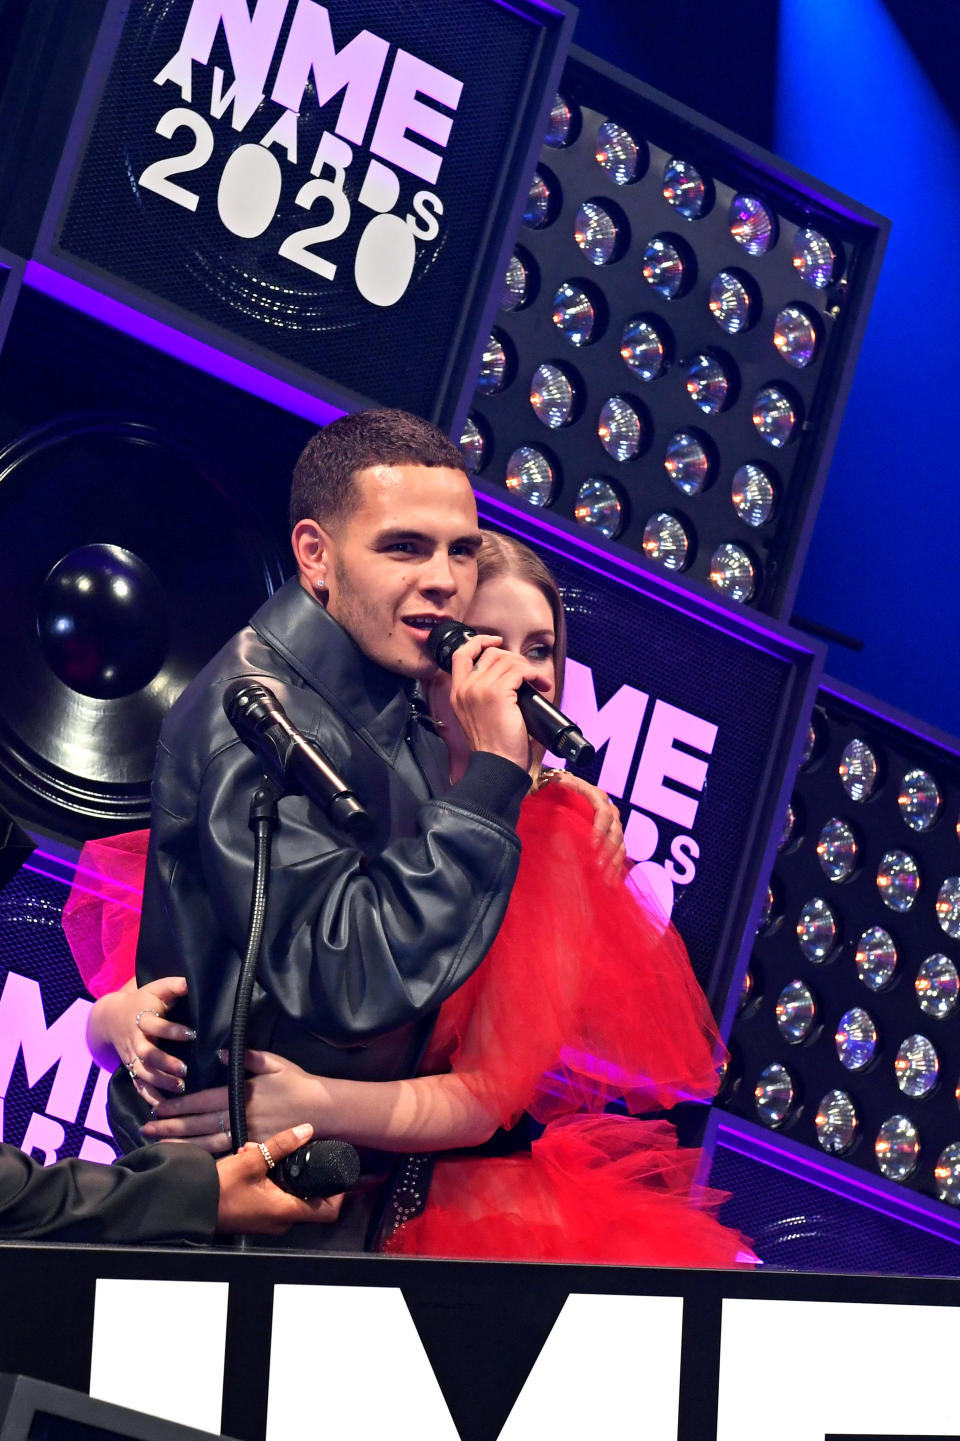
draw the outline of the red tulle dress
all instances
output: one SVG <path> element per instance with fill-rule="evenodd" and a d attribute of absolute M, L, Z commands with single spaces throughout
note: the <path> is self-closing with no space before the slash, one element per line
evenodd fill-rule
<path fill-rule="evenodd" d="M 502 1126 L 512 1127 L 525 1111 L 546 1126 L 530 1151 L 503 1156 L 442 1156 L 436 1161 L 426 1210 L 395 1232 L 386 1245 L 391 1254 L 671 1266 L 726 1267 L 753 1261 L 746 1239 L 714 1218 L 724 1196 L 696 1182 L 701 1152 L 678 1146 L 674 1128 L 662 1119 L 638 1119 L 636 1114 L 715 1093 L 722 1045 L 679 935 L 646 904 L 630 881 L 606 880 L 593 852 L 591 807 L 565 787 L 550 784 L 526 798 L 518 825 L 523 856 L 505 920 L 490 953 L 474 975 L 442 1006 L 422 1071 L 429 1074 L 452 1069 Z M 85 983 L 95 996 L 122 985 L 133 972 L 137 923 L 134 907 L 143 874 L 147 832 L 87 844 L 63 924 Z M 621 1100 L 632 1114 L 606 1113 L 604 1107 Z"/>

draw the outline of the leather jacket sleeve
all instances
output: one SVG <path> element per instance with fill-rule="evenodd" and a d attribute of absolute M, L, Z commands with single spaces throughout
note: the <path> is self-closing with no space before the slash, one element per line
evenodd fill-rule
<path fill-rule="evenodd" d="M 402 740 L 386 765 L 355 727 L 305 689 L 268 677 L 296 726 L 315 740 L 367 806 L 377 829 L 362 850 L 353 845 L 303 796 L 284 796 L 274 842 L 266 926 L 252 1009 L 251 1044 L 270 1044 L 275 1013 L 334 1046 L 356 1045 L 427 1016 L 470 975 L 488 950 L 502 921 L 520 858 L 515 822 L 530 779 L 522 769 L 495 755 L 475 755 L 461 781 L 436 798 L 413 749 Z M 204 1065 L 227 1040 L 236 979 L 247 933 L 253 864 L 249 801 L 261 773 L 258 761 L 224 721 L 220 697 L 227 678 L 221 673 L 216 682 L 171 714 L 162 736 L 153 786 L 153 821 L 138 961 L 140 981 L 182 969 L 188 980 L 191 1022 L 201 1034 Z"/>
<path fill-rule="evenodd" d="M 280 803 L 282 823 L 276 832 L 267 921 L 257 980 L 287 1016 L 330 1042 L 347 1043 L 401 1026 L 434 1009 L 468 977 L 490 947 L 502 920 L 519 861 L 519 844 L 514 829 L 489 813 L 459 804 L 455 786 L 443 798 L 427 801 L 420 808 L 416 835 L 391 841 L 377 854 L 367 854 L 349 844 L 304 797 L 284 798 Z M 200 796 L 199 830 L 202 865 L 214 906 L 234 949 L 242 954 L 247 928 L 252 870 L 252 835 L 237 796 L 250 793 L 237 774 L 250 770 L 243 746 L 221 753 L 207 770 Z"/>
<path fill-rule="evenodd" d="M 212 1241 L 217 1218 L 219 1185 L 214 1159 L 196 1147 L 168 1143 L 138 1149 L 110 1166 L 88 1161 L 65 1160 L 46 1168 L 12 1146 L 0 1146 L 0 1238 L 21 1238 L 109 1243 L 134 1243 L 176 1239 Z"/>

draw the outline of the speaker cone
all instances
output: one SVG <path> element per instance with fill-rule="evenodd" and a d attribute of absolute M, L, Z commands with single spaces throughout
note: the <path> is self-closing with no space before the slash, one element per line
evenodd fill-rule
<path fill-rule="evenodd" d="M 149 814 L 149 783 L 162 717 L 187 683 L 283 578 L 276 546 L 254 534 L 235 504 L 189 449 L 143 422 L 89 411 L 41 427 L 0 448 L 0 524 L 6 552 L 0 584 L 0 788 L 21 820 L 73 840 L 146 824 Z"/>

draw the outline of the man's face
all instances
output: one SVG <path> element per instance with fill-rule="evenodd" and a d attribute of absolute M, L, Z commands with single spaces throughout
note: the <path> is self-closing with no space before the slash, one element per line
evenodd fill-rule
<path fill-rule="evenodd" d="M 435 669 L 426 644 L 433 622 L 442 618 L 463 619 L 476 587 L 479 534 L 475 499 L 465 473 L 456 470 L 407 464 L 374 466 L 358 472 L 354 480 L 361 497 L 360 505 L 329 534 L 324 557 L 327 564 L 328 612 L 349 632 L 366 655 L 390 671 L 408 676 L 427 676 Z"/>

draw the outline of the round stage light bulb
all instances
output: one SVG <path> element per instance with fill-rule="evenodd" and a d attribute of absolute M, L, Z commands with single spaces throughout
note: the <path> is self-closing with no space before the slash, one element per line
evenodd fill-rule
<path fill-rule="evenodd" d="M 794 241 L 793 252 L 793 265 L 802 279 L 811 286 L 818 289 L 826 288 L 834 278 L 836 256 L 832 246 L 824 235 L 814 229 L 806 228 L 798 231 Z"/>
<path fill-rule="evenodd" d="M 531 405 L 538 419 L 549 428 L 556 429 L 568 423 L 572 416 L 575 395 L 573 383 L 561 368 L 551 363 L 543 363 L 536 370 L 532 378 L 529 396 Z"/>
<path fill-rule="evenodd" d="M 555 478 L 552 466 L 544 453 L 534 446 L 524 445 L 514 450 L 507 461 L 505 483 L 508 489 L 521 496 L 531 504 L 537 506 L 548 506 L 554 498 Z"/>
<path fill-rule="evenodd" d="M 878 867 L 876 882 L 882 900 L 889 909 L 901 914 L 910 910 L 915 903 L 920 887 L 919 869 L 913 856 L 901 850 L 892 849 L 885 852 Z"/>
<path fill-rule="evenodd" d="M 640 150 L 637 143 L 626 129 L 615 122 L 607 120 L 598 129 L 595 159 L 617 185 L 626 185 L 636 178 L 640 165 Z"/>
<path fill-rule="evenodd" d="M 466 460 L 466 468 L 469 474 L 475 473 L 482 468 L 484 461 L 485 444 L 482 430 L 479 423 L 473 415 L 469 414 L 465 422 L 464 427 L 460 440 L 460 448 Z"/>
<path fill-rule="evenodd" d="M 522 308 L 527 298 L 528 275 L 527 270 L 520 256 L 515 252 L 509 261 L 504 280 L 504 286 L 501 302 L 501 308 L 511 311 Z"/>
<path fill-rule="evenodd" d="M 615 254 L 618 238 L 618 226 L 612 215 L 598 202 L 586 201 L 579 207 L 574 224 L 574 238 L 580 250 L 589 262 L 598 266 L 608 263 Z"/>
<path fill-rule="evenodd" d="M 643 551 L 647 558 L 664 569 L 675 572 L 683 570 L 688 561 L 690 540 L 680 520 L 668 512 L 656 512 L 647 522 L 644 528 L 642 540 Z"/>
<path fill-rule="evenodd" d="M 596 323 L 596 312 L 590 297 L 584 289 L 569 282 L 564 282 L 555 293 L 553 300 L 552 321 L 559 331 L 570 343 L 578 347 L 587 344 L 591 339 Z"/>
<path fill-rule="evenodd" d="M 851 1072 L 861 1070 L 868 1065 L 875 1055 L 878 1038 L 876 1026 L 870 1014 L 863 1007 L 852 1007 L 841 1016 L 835 1035 L 835 1043 L 838 1057 L 842 1065 Z"/>
<path fill-rule="evenodd" d="M 776 897 L 772 886 L 768 885 L 757 926 L 757 934 L 763 932 L 771 923 L 774 917 L 776 906 Z"/>
<path fill-rule="evenodd" d="M 688 220 L 698 219 L 705 211 L 708 197 L 707 186 L 700 174 L 690 162 L 677 158 L 671 158 L 664 168 L 662 191 L 664 199 Z"/>
<path fill-rule="evenodd" d="M 704 488 L 709 478 L 711 467 L 710 458 L 704 444 L 695 432 L 679 431 L 674 434 L 667 443 L 664 459 L 664 464 L 668 477 L 674 486 L 688 497 L 699 494 Z"/>
<path fill-rule="evenodd" d="M 960 976 L 955 965 L 947 956 L 941 953 L 936 953 L 925 958 L 919 965 L 914 985 L 919 1006 L 924 1013 L 936 1019 L 943 1019 L 954 1011 L 960 991 Z"/>
<path fill-rule="evenodd" d="M 664 298 L 673 299 L 680 294 L 687 280 L 686 268 L 679 249 L 666 237 L 655 236 L 646 244 L 642 260 L 642 273 L 648 284 Z"/>
<path fill-rule="evenodd" d="M 906 1037 L 898 1049 L 894 1064 L 897 1083 L 901 1092 L 913 1099 L 924 1098 L 935 1088 L 939 1074 L 939 1059 L 933 1045 L 926 1036 L 918 1033 Z"/>
<path fill-rule="evenodd" d="M 713 415 L 722 411 L 731 399 L 732 382 L 725 367 L 717 357 L 707 352 L 702 352 L 694 357 L 686 371 L 686 391 L 696 407 L 705 414 Z"/>
<path fill-rule="evenodd" d="M 507 373 L 507 357 L 504 344 L 495 332 L 493 332 L 484 350 L 476 387 L 478 393 L 486 396 L 498 393 L 505 388 Z"/>
<path fill-rule="evenodd" d="M 772 515 L 775 501 L 775 489 L 769 474 L 759 465 L 749 462 L 738 467 L 733 477 L 731 488 L 731 500 L 738 517 L 751 527 L 756 528 L 766 523 Z"/>
<path fill-rule="evenodd" d="M 762 1123 L 772 1128 L 778 1127 L 787 1119 L 794 1100 L 794 1092 L 793 1081 L 787 1068 L 779 1063 L 773 1063 L 762 1070 L 758 1078 L 754 1093 L 757 1113 Z"/>
<path fill-rule="evenodd" d="M 830 1154 L 839 1155 L 849 1150 L 855 1137 L 858 1121 L 855 1107 L 849 1095 L 844 1090 L 834 1089 L 825 1094 L 820 1103 L 814 1122 L 818 1141 L 823 1150 Z"/>
<path fill-rule="evenodd" d="M 623 510 L 622 503 L 614 487 L 601 477 L 590 477 L 579 488 L 574 514 L 575 519 L 582 524 L 589 525 L 607 539 L 615 538 L 623 524 Z"/>
<path fill-rule="evenodd" d="M 800 762 L 800 768 L 804 768 L 809 764 L 812 759 L 817 746 L 818 738 L 818 731 L 815 723 L 812 719 L 808 725 Z"/>
<path fill-rule="evenodd" d="M 541 229 L 547 226 L 550 220 L 551 204 L 551 192 L 547 179 L 540 171 L 536 171 L 533 177 L 522 219 L 524 224 L 530 229 Z"/>
<path fill-rule="evenodd" d="M 933 825 L 940 811 L 942 798 L 937 782 L 929 772 L 919 768 L 910 770 L 902 777 L 898 798 L 898 805 L 901 816 L 908 827 L 917 832 L 924 832 Z"/>
<path fill-rule="evenodd" d="M 750 1000 L 754 989 L 754 981 L 752 973 L 749 968 L 745 972 L 741 986 L 738 1004 L 738 1011 L 742 1011 L 746 1007 Z"/>
<path fill-rule="evenodd" d="M 660 376 L 666 368 L 666 349 L 662 336 L 651 322 L 640 316 L 626 323 L 622 334 L 620 351 L 621 357 L 632 373 L 645 381 L 650 381 Z"/>
<path fill-rule="evenodd" d="M 960 1142 L 952 1142 L 945 1147 L 938 1158 L 934 1172 L 938 1198 L 953 1206 L 960 1206 Z"/>
<path fill-rule="evenodd" d="M 569 144 L 573 120 L 573 113 L 571 107 L 561 94 L 557 93 L 552 104 L 549 117 L 547 133 L 544 138 L 544 144 L 551 148 L 562 148 Z"/>
<path fill-rule="evenodd" d="M 847 743 L 842 753 L 838 771 L 842 786 L 849 798 L 856 802 L 862 802 L 869 798 L 875 788 L 878 772 L 878 764 L 874 754 L 867 742 L 858 737 Z"/>
<path fill-rule="evenodd" d="M 607 399 L 601 408 L 598 425 L 598 436 L 606 452 L 619 462 L 626 462 L 636 457 L 641 447 L 643 429 L 641 419 L 634 407 L 624 397 L 615 395 Z"/>
<path fill-rule="evenodd" d="M 784 822 L 778 846 L 780 852 L 784 851 L 796 840 L 797 816 L 792 799 L 788 804 L 784 819 Z"/>
<path fill-rule="evenodd" d="M 748 287 L 735 271 L 722 270 L 716 275 L 711 283 L 708 296 L 708 307 L 718 326 L 726 333 L 732 335 L 744 330 L 751 322 L 751 310 L 752 300 Z"/>
<path fill-rule="evenodd" d="M 753 402 L 752 421 L 759 435 L 774 448 L 781 448 L 789 442 L 798 427 L 799 418 L 796 406 L 787 393 L 775 385 L 766 385 L 757 392 Z"/>
<path fill-rule="evenodd" d="M 750 255 L 759 256 L 769 251 L 775 242 L 777 234 L 776 220 L 772 212 L 757 197 L 738 193 L 730 204 L 729 225 L 731 235 Z"/>
<path fill-rule="evenodd" d="M 939 924 L 944 933 L 953 939 L 960 939 L 960 876 L 950 876 L 945 879 L 940 888 L 936 902 L 936 913 Z"/>
<path fill-rule="evenodd" d="M 757 587 L 757 574 L 753 560 L 741 546 L 727 542 L 717 547 L 710 559 L 709 581 L 721 594 L 738 603 L 747 603 L 754 597 Z"/>
<path fill-rule="evenodd" d="M 806 1039 L 810 1033 L 817 1015 L 817 1007 L 812 993 L 805 983 L 798 979 L 794 979 L 782 988 L 775 1004 L 776 1024 L 781 1035 L 791 1044 L 798 1044 Z"/>
<path fill-rule="evenodd" d="M 841 882 L 849 878 L 855 869 L 858 857 L 858 846 L 853 830 L 846 821 L 839 817 L 832 817 L 824 825 L 819 836 L 816 848 L 821 867 L 828 878 L 835 882 Z"/>
<path fill-rule="evenodd" d="M 832 955 L 838 943 L 839 927 L 835 913 L 823 898 L 815 897 L 805 903 L 801 910 L 796 929 L 800 950 L 807 959 L 820 965 Z"/>
<path fill-rule="evenodd" d="M 892 937 L 883 927 L 873 926 L 864 930 L 860 937 L 855 955 L 855 965 L 858 978 L 872 992 L 881 991 L 891 980 L 898 964 L 898 952 Z"/>
<path fill-rule="evenodd" d="M 907 1117 L 901 1114 L 895 1114 L 884 1121 L 879 1130 L 875 1144 L 875 1154 L 880 1172 L 889 1179 L 900 1181 L 907 1179 L 915 1169 L 920 1155 L 920 1141 L 917 1129 Z"/>
<path fill-rule="evenodd" d="M 817 346 L 818 334 L 814 319 L 802 306 L 791 304 L 781 309 L 776 316 L 773 334 L 773 342 L 778 352 L 787 363 L 798 369 L 806 368 L 814 360 Z"/>

